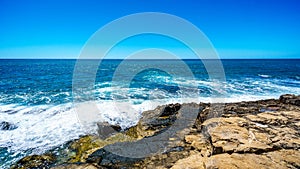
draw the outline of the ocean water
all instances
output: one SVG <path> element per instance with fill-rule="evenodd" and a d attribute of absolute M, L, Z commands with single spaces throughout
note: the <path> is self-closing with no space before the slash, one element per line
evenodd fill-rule
<path fill-rule="evenodd" d="M 83 103 L 87 102 L 92 98 L 98 108 L 101 119 L 110 123 L 120 125 L 123 129 L 136 124 L 142 111 L 152 109 L 161 104 L 192 101 L 213 102 L 232 102 L 276 98 L 285 93 L 300 94 L 300 60 L 222 60 L 226 81 L 218 82 L 210 78 L 201 60 L 183 60 L 193 74 L 194 78 L 187 77 L 185 70 L 174 60 L 135 60 L 129 61 L 119 70 L 122 60 L 104 60 L 99 66 L 92 88 L 84 89 L 74 89 L 82 91 L 82 98 L 75 100 Z M 2 60 L 0 62 L 0 123 L 5 121 L 14 125 L 10 130 L 0 130 L 0 168 L 6 168 L 18 159 L 30 154 L 40 154 L 88 132 L 81 124 L 74 107 L 74 95 L 72 85 L 76 60 Z M 92 60 L 85 60 L 85 65 L 80 72 L 82 78 L 76 79 L 84 85 L 90 82 L 84 78 L 89 76 L 89 65 L 97 64 Z M 131 109 L 116 110 L 116 101 L 120 105 L 130 103 Z M 175 77 L 166 72 L 158 69 L 156 65 L 160 65 L 178 76 Z M 224 99 L 210 99 L 213 97 L 221 97 Z M 126 78 L 132 79 L 128 82 L 123 82 Z M 114 74 L 117 70 L 119 75 Z M 145 67 L 149 68 L 141 71 Z"/>

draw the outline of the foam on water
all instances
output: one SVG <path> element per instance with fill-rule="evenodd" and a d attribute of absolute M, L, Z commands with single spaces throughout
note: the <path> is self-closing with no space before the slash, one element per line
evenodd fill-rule
<path fill-rule="evenodd" d="M 59 145 L 64 143 L 69 140 L 77 138 L 84 133 L 77 121 L 76 115 L 74 111 L 70 109 L 70 105 L 66 104 L 68 105 L 50 106 L 43 105 L 37 106 L 27 106 L 29 107 L 21 106 L 19 107 L 15 105 L 0 105 L 0 118 L 2 121 L 6 121 L 13 124 L 17 126 L 17 128 L 12 130 L 0 130 L 0 147 L 8 147 L 8 152 L 16 154 L 24 154 L 19 156 L 19 158 L 26 154 L 29 150 L 34 154 L 40 154 L 51 148 Z M 4 113 L 6 111 L 13 111 L 16 112 L 12 114 Z"/>

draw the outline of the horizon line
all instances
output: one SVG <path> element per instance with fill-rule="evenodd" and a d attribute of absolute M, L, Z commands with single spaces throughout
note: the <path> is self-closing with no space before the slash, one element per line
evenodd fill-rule
<path fill-rule="evenodd" d="M 149 58 L 150 59 L 144 58 L 146 59 L 128 59 L 116 58 L 106 59 L 88 58 L 84 59 L 74 58 L 0 58 L 0 60 L 299 60 L 300 58 L 227 58 L 209 59 L 205 58 L 201 59 L 202 58 L 196 59 L 198 58 L 193 58 L 175 59 L 166 59 L 168 58 L 162 59 L 157 58 L 153 59 Z"/>

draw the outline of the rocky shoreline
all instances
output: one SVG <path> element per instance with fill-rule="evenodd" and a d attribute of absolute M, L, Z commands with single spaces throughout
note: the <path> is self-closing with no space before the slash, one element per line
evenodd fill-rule
<path fill-rule="evenodd" d="M 95 136 L 83 136 L 79 139 L 71 141 L 42 155 L 35 155 L 24 157 L 11 167 L 12 169 L 21 168 L 51 168 L 55 169 L 72 168 L 86 169 L 103 168 L 170 168 L 174 169 L 185 168 L 292 168 L 300 168 L 300 96 L 287 94 L 282 96 L 278 99 L 274 99 L 245 102 L 218 104 L 201 103 L 175 104 L 160 106 L 153 110 L 143 112 L 142 117 L 136 126 L 131 127 L 125 131 L 121 131 L 102 139 Z M 124 148 L 128 148 L 126 152 L 129 156 L 123 156 L 117 153 L 112 153 Z M 186 116 L 196 111 L 195 116 L 192 121 L 190 119 L 194 116 Z M 156 145 L 154 140 L 160 138 Z M 131 147 L 136 148 L 129 152 Z M 163 136 L 168 136 L 166 141 Z M 139 144 L 143 146 L 133 147 Z M 147 153 L 149 156 L 141 156 Z M 139 153 L 140 156 L 133 156 Z"/>

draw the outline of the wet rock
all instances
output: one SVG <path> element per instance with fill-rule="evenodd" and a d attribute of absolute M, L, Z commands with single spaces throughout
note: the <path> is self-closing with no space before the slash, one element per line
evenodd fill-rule
<path fill-rule="evenodd" d="M 5 121 L 1 121 L 3 122 L 0 122 L 0 130 L 13 130 L 17 128 L 17 126 L 11 123 Z"/>
<path fill-rule="evenodd" d="M 92 163 L 96 163 L 100 165 L 100 166 L 113 167 L 117 168 L 120 167 L 128 167 L 134 165 L 136 161 L 140 160 L 140 159 L 125 157 L 124 157 L 117 155 L 105 150 L 106 149 L 101 148 L 93 153 L 87 158 L 87 162 Z"/>
<path fill-rule="evenodd" d="M 38 169 L 43 168 L 47 169 L 50 168 L 51 165 L 55 163 L 56 158 L 52 155 L 44 154 L 46 155 L 37 155 L 27 156 L 18 161 L 16 164 L 11 167 L 11 169 L 21 169 L 36 168 Z"/>
<path fill-rule="evenodd" d="M 105 122 L 100 122 L 102 123 L 97 123 L 98 129 L 98 135 L 101 139 L 105 139 L 108 138 L 108 137 L 113 135 L 120 131 L 121 131 L 121 127 L 117 125 L 110 125 L 109 123 Z"/>
<path fill-rule="evenodd" d="M 81 163 L 85 163 L 87 158 L 91 154 L 95 151 L 107 145 L 112 144 L 117 142 L 130 141 L 135 140 L 135 138 L 130 137 L 127 135 L 123 133 L 118 133 L 109 137 L 104 140 L 95 135 L 90 135 L 82 136 L 78 139 L 73 140 L 59 147 L 57 147 L 53 149 L 47 153 L 52 154 L 57 158 L 56 165 L 65 164 Z"/>
<path fill-rule="evenodd" d="M 280 101 L 281 102 L 286 104 L 290 104 L 298 106 L 300 106 L 300 96 L 299 96 L 288 94 L 284 95 L 281 95 L 279 99 Z"/>
<path fill-rule="evenodd" d="M 130 128 L 126 133 L 132 136 L 139 138 L 148 137 L 146 136 L 151 136 L 161 131 L 165 128 L 169 126 L 174 123 L 177 118 L 177 114 L 180 108 L 180 104 L 169 104 L 171 105 L 162 106 L 158 106 L 156 109 L 143 112 L 141 118 L 136 126 Z"/>
<path fill-rule="evenodd" d="M 101 147 L 105 145 L 104 144 L 100 139 L 95 136 L 92 136 L 89 135 L 82 137 L 72 142 L 67 149 L 69 150 L 69 158 L 68 162 L 85 162 L 85 158 L 87 157 L 89 153 L 91 153 Z"/>
<path fill-rule="evenodd" d="M 163 112 L 160 114 L 160 117 L 169 116 L 175 114 L 181 107 L 182 106 L 178 103 L 174 104 L 170 104 L 164 108 Z"/>
<path fill-rule="evenodd" d="M 161 106 L 163 107 L 159 107 L 153 111 L 147 111 L 142 114 L 142 117 L 139 122 L 139 127 L 140 125 L 141 129 L 146 130 L 150 129 L 151 130 L 155 130 L 160 128 L 164 126 L 167 126 L 171 124 L 176 120 L 175 112 L 169 112 L 165 113 L 166 111 L 164 110 L 169 109 L 165 106 Z"/>
<path fill-rule="evenodd" d="M 85 162 L 88 156 L 97 150 L 107 145 L 112 144 L 118 142 L 131 141 L 135 139 L 122 133 L 117 133 L 119 134 L 116 134 L 107 138 L 108 139 L 103 140 L 96 136 L 87 135 L 87 136 L 82 137 L 79 139 L 71 142 L 67 149 L 68 149 L 70 153 L 68 162 Z"/>

